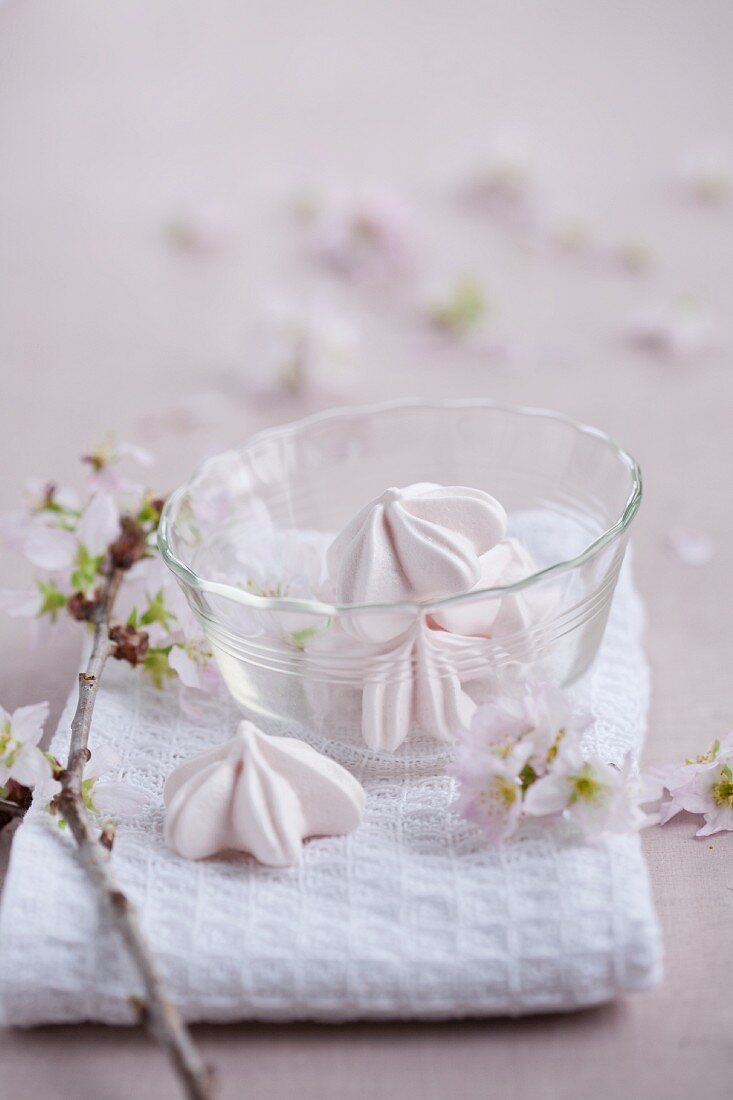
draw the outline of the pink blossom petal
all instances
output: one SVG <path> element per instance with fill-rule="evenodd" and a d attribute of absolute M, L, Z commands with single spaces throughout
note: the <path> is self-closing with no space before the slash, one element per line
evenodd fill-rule
<path fill-rule="evenodd" d="M 186 687 L 182 682 L 179 687 L 178 699 L 181 712 L 187 717 L 197 721 L 203 718 L 205 713 L 205 708 L 201 705 L 202 701 L 205 697 L 202 692 L 194 688 Z"/>
<path fill-rule="evenodd" d="M 173 646 L 169 655 L 169 665 L 178 675 L 180 680 L 186 687 L 195 688 L 200 688 L 200 679 L 198 666 L 192 659 L 183 647 L 179 646 Z"/>
<path fill-rule="evenodd" d="M 121 816 L 136 816 L 145 810 L 149 804 L 149 798 L 143 790 L 130 784 L 122 782 L 99 782 L 94 784 L 92 792 L 92 801 L 99 814 Z"/>
<path fill-rule="evenodd" d="M 142 629 L 148 634 L 149 641 L 149 645 L 154 648 L 163 648 L 169 643 L 171 636 L 171 631 L 167 630 L 161 623 L 156 622 L 145 625 Z"/>
<path fill-rule="evenodd" d="M 118 536 L 120 525 L 119 512 L 113 496 L 106 492 L 100 492 L 93 497 L 87 506 L 79 522 L 77 530 L 77 539 L 94 557 L 104 553 L 109 545 Z"/>
<path fill-rule="evenodd" d="M 14 512 L 0 516 L 0 537 L 5 545 L 18 552 L 24 552 L 27 535 L 32 523 L 27 512 Z"/>
<path fill-rule="evenodd" d="M 33 618 L 40 614 L 42 603 L 42 597 L 38 589 L 18 590 L 2 589 L 0 593 L 0 609 L 13 618 Z"/>
<path fill-rule="evenodd" d="M 42 569 L 54 572 L 69 569 L 73 563 L 76 549 L 76 540 L 72 533 L 63 529 L 50 527 L 40 523 L 33 523 L 26 534 L 24 545 L 24 554 L 31 563 Z"/>
<path fill-rule="evenodd" d="M 48 779 L 51 775 L 51 765 L 45 756 L 33 743 L 27 742 L 19 751 L 9 768 L 10 776 L 23 786 L 32 787 Z"/>
<path fill-rule="evenodd" d="M 87 483 L 90 491 L 95 494 L 107 493 L 112 495 L 139 498 L 144 490 L 142 485 L 123 476 L 116 465 L 111 464 L 89 474 Z"/>
<path fill-rule="evenodd" d="M 705 823 L 696 833 L 697 836 L 708 836 L 721 831 L 729 831 L 733 830 L 733 808 L 726 806 L 722 806 L 705 814 Z"/>
<path fill-rule="evenodd" d="M 628 343 L 642 350 L 665 359 L 678 360 L 697 358 L 711 349 L 714 330 L 712 320 L 707 313 L 686 302 L 682 302 L 676 306 L 660 305 L 649 307 L 635 316 L 627 330 Z"/>
<path fill-rule="evenodd" d="M 663 782 L 655 775 L 648 773 L 644 773 L 638 777 L 637 784 L 638 801 L 640 805 L 645 806 L 659 802 L 663 796 L 664 786 Z"/>
<path fill-rule="evenodd" d="M 662 802 L 660 809 L 658 822 L 661 826 L 667 823 L 684 809 L 673 797 Z"/>
<path fill-rule="evenodd" d="M 38 704 L 28 705 L 17 708 L 13 713 L 11 718 L 12 734 L 16 740 L 32 745 L 36 745 L 40 739 L 43 731 L 43 727 L 48 717 L 50 707 L 48 702 L 44 701 Z"/>
<path fill-rule="evenodd" d="M 565 816 L 577 825 L 588 840 L 595 840 L 601 837 L 605 832 L 616 832 L 625 830 L 617 828 L 612 814 L 608 813 L 609 807 L 605 801 L 598 804 L 589 804 L 579 800 L 565 810 Z"/>
<path fill-rule="evenodd" d="M 543 816 L 558 813 L 565 809 L 570 793 L 569 785 L 564 777 L 550 774 L 538 780 L 528 788 L 524 801 L 524 808 L 527 813 L 533 816 Z"/>
<path fill-rule="evenodd" d="M 214 660 L 210 658 L 208 662 L 200 672 L 200 690 L 210 695 L 217 690 L 222 682 L 221 674 Z"/>
<path fill-rule="evenodd" d="M 93 747 L 90 759 L 84 769 L 84 779 L 96 778 L 113 770 L 120 764 L 120 758 L 118 753 L 110 744 L 100 744 Z"/>
<path fill-rule="evenodd" d="M 155 456 L 146 448 L 134 444 L 122 442 L 117 447 L 117 454 L 119 458 L 130 457 L 139 464 L 146 467 L 150 467 L 155 462 Z"/>
<path fill-rule="evenodd" d="M 49 775 L 37 783 L 34 788 L 34 801 L 36 805 L 45 806 L 61 791 L 61 783 L 53 779 Z"/>
<path fill-rule="evenodd" d="M 338 274 L 351 279 L 382 279 L 409 271 L 413 261 L 414 242 L 408 211 L 394 194 L 378 189 L 369 189 L 358 194 L 336 193 L 324 194 L 321 201 L 313 210 L 313 216 L 309 221 L 312 248 L 315 257 Z"/>
<path fill-rule="evenodd" d="M 699 566 L 707 564 L 713 557 L 715 548 L 712 539 L 704 532 L 675 527 L 669 530 L 667 534 L 667 541 L 670 548 L 680 561 L 685 565 Z"/>
<path fill-rule="evenodd" d="M 50 496 L 54 503 L 73 512 L 81 510 L 81 502 L 78 494 L 73 490 L 50 483 L 48 477 L 32 477 L 25 480 L 25 493 L 29 500 L 29 511 L 34 511 L 48 503 Z"/>
<path fill-rule="evenodd" d="M 679 170 L 680 184 L 690 199 L 708 205 L 718 204 L 727 201 L 733 191 L 733 175 L 729 158 L 719 149 L 711 148 L 688 153 L 683 160 Z"/>
<path fill-rule="evenodd" d="M 232 234 L 233 228 L 230 218 L 223 209 L 209 201 L 196 201 L 183 204 L 178 210 L 173 212 L 164 225 L 164 233 L 170 245 L 182 252 L 193 254 L 205 254 L 221 248 Z"/>

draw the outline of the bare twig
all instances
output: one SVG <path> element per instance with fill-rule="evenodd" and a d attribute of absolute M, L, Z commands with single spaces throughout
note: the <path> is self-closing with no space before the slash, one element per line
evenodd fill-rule
<path fill-rule="evenodd" d="M 101 588 L 98 604 L 91 619 L 94 626 L 93 644 L 86 669 L 79 674 L 79 694 L 77 706 L 71 725 L 71 739 L 67 766 L 60 778 L 62 788 L 56 802 L 77 843 L 80 859 L 93 886 L 107 904 L 112 923 L 120 936 L 138 973 L 145 991 L 145 1002 L 131 999 L 138 1007 L 138 1014 L 153 1036 L 167 1052 L 190 1100 L 212 1100 L 214 1087 L 213 1072 L 203 1061 L 178 1010 L 168 995 L 150 950 L 141 931 L 136 910 L 118 885 L 111 870 L 108 847 L 101 843 L 85 807 L 82 790 L 84 765 L 90 757 L 88 741 L 94 707 L 101 674 L 112 647 L 109 638 L 109 619 L 122 577 L 122 570 L 114 569 Z"/>

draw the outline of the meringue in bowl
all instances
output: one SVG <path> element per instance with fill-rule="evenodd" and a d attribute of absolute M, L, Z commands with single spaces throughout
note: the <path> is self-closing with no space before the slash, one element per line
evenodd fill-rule
<path fill-rule="evenodd" d="M 337 410 L 260 433 L 242 448 L 211 457 L 166 503 L 159 531 L 159 547 L 204 629 L 228 688 L 246 715 L 271 732 L 293 732 L 314 743 L 330 742 L 345 753 L 430 756 L 446 752 L 479 703 L 502 689 L 504 681 L 530 677 L 568 686 L 588 669 L 600 644 L 631 524 L 641 498 L 641 476 L 636 462 L 605 434 L 552 412 L 471 401 L 410 402 Z"/>

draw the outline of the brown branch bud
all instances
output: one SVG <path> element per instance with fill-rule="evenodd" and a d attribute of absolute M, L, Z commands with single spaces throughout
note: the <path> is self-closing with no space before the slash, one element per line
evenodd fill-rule
<path fill-rule="evenodd" d="M 128 998 L 129 1005 L 139 1023 L 143 1026 L 147 1026 L 149 1019 L 149 1014 L 147 1005 L 143 999 L 135 995 L 130 995 Z"/>
<path fill-rule="evenodd" d="M 127 661 L 134 667 L 143 662 L 148 653 L 149 639 L 147 632 L 138 630 L 130 625 L 118 625 L 110 627 L 109 636 L 112 647 L 111 654 L 115 659 Z"/>
<path fill-rule="evenodd" d="M 125 913 L 129 911 L 130 907 L 130 902 L 124 892 L 118 889 L 113 889 L 108 895 L 110 904 L 121 913 Z"/>
<path fill-rule="evenodd" d="M 147 548 L 145 532 L 135 517 L 126 515 L 121 517 L 120 526 L 120 533 L 116 540 L 111 544 L 109 549 L 111 561 L 114 568 L 126 570 L 144 557 Z"/>
<path fill-rule="evenodd" d="M 72 618 L 78 621 L 92 621 L 100 606 L 100 590 L 96 589 L 92 596 L 87 596 L 84 592 L 80 591 L 73 594 L 67 602 L 67 609 Z"/>
<path fill-rule="evenodd" d="M 99 837 L 99 842 L 103 848 L 105 848 L 108 853 L 112 851 L 113 846 L 116 835 L 116 827 L 112 824 L 103 827 Z"/>

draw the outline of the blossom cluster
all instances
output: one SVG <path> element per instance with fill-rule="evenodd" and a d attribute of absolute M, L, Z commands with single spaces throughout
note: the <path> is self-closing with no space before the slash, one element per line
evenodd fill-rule
<path fill-rule="evenodd" d="M 339 187 L 327 186 L 300 192 L 294 197 L 293 212 L 299 225 L 307 235 L 312 256 L 330 271 L 349 280 L 370 282 L 386 280 L 409 273 L 414 260 L 412 236 L 409 213 L 395 194 L 382 188 L 362 188 L 354 193 Z"/>
<path fill-rule="evenodd" d="M 139 667 L 158 687 L 168 682 L 177 684 L 182 709 L 195 712 L 202 692 L 210 691 L 218 681 L 208 646 L 182 594 L 158 554 L 155 538 L 164 500 L 122 472 L 128 460 L 147 468 L 153 459 L 144 449 L 119 443 L 110 437 L 82 459 L 87 475 L 81 493 L 44 481 L 29 482 L 27 507 L 0 520 L 0 532 L 6 543 L 23 555 L 34 569 L 33 586 L 22 591 L 0 591 L 0 603 L 11 616 L 32 620 L 38 626 L 54 629 L 71 620 L 92 624 L 99 618 L 106 579 L 115 571 L 122 577 L 110 619 L 111 656 Z M 48 710 L 45 703 L 8 713 L 0 710 L 0 797 L 20 802 L 29 788 L 52 783 L 60 765 L 37 747 Z M 90 792 L 107 760 L 100 762 L 97 751 L 84 780 Z M 105 799 L 101 786 L 96 788 L 101 795 L 100 813 Z M 51 802 L 55 791 L 50 785 L 47 796 Z"/>
<path fill-rule="evenodd" d="M 649 809 L 661 797 L 661 783 L 637 776 L 628 758 L 618 767 L 582 749 L 582 735 L 590 723 L 590 716 L 574 713 L 563 691 L 550 684 L 527 683 L 478 708 L 469 731 L 461 738 L 451 771 L 458 781 L 458 811 L 479 826 L 490 844 L 499 844 L 515 833 L 523 821 L 529 818 L 563 818 L 576 824 L 588 838 L 637 829 L 658 819 Z"/>
<path fill-rule="evenodd" d="M 0 520 L 0 531 L 8 544 L 22 553 L 36 570 L 32 588 L 22 591 L 2 591 L 0 598 L 7 612 L 13 616 L 31 618 L 48 625 L 58 625 L 66 618 L 93 621 L 103 579 L 113 567 L 123 571 L 123 582 L 115 604 L 110 635 L 115 646 L 113 656 L 139 666 L 160 686 L 167 678 L 177 678 L 185 689 L 208 690 L 214 683 L 209 650 L 188 605 L 157 552 L 156 533 L 164 500 L 123 474 L 121 467 L 127 458 L 147 467 L 154 461 L 147 451 L 109 438 L 82 459 L 89 472 L 82 494 L 41 481 L 29 482 L 27 509 Z"/>
<path fill-rule="evenodd" d="M 58 778 L 62 770 L 59 761 L 39 747 L 50 706 L 45 702 L 19 707 L 11 713 L 0 706 L 0 799 L 10 803 L 25 805 L 30 788 L 34 790 L 41 804 L 56 812 L 55 799 L 62 789 Z M 126 783 L 112 780 L 100 781 L 101 777 L 114 770 L 119 762 L 117 754 L 108 746 L 99 746 L 92 754 L 83 772 L 82 793 L 88 811 L 102 817 L 132 815 L 144 808 L 147 803 L 147 796 L 138 788 Z"/>
<path fill-rule="evenodd" d="M 708 751 L 694 758 L 689 758 L 681 765 L 659 771 L 657 775 L 664 789 L 659 821 L 664 824 L 682 811 L 703 815 L 703 824 L 697 832 L 697 836 L 708 836 L 721 831 L 733 830 L 733 733 L 722 742 L 717 739 Z"/>

